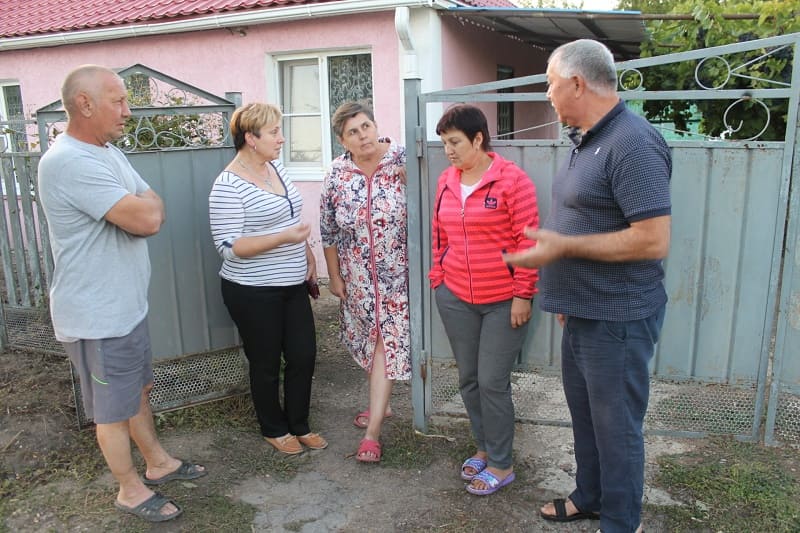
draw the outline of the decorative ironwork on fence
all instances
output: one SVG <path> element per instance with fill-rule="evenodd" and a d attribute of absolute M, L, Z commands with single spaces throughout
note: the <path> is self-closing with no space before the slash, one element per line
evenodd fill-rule
<path fill-rule="evenodd" d="M 125 129 L 125 134 L 114 144 L 125 152 L 135 152 L 176 148 L 196 148 L 230 146 L 229 129 L 231 102 L 152 69 L 138 64 L 117 72 L 125 81 L 128 91 L 128 102 L 133 116 Z M 66 128 L 66 115 L 60 100 L 39 110 L 37 116 L 40 139 L 47 139 L 48 144 Z"/>

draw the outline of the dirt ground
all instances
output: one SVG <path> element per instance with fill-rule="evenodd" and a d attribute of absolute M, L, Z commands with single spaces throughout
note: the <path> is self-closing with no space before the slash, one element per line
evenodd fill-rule
<path fill-rule="evenodd" d="M 326 450 L 308 452 L 293 458 L 281 457 L 260 439 L 253 419 L 246 418 L 242 427 L 197 420 L 197 406 L 172 415 L 171 422 L 158 425 L 163 443 L 175 455 L 203 463 L 211 474 L 194 482 L 167 484 L 162 490 L 184 506 L 184 517 L 152 528 L 133 517 L 121 515 L 113 509 L 114 482 L 102 464 L 91 430 L 78 431 L 66 362 L 59 357 L 17 352 L 0 354 L 0 493 L 8 498 L 0 507 L 0 531 L 262 531 L 343 532 L 421 531 L 594 532 L 600 522 L 577 522 L 565 525 L 553 524 L 538 518 L 538 508 L 544 501 L 570 492 L 575 474 L 570 428 L 518 424 L 515 445 L 516 481 L 493 496 L 479 497 L 468 494 L 458 476 L 460 463 L 471 451 L 468 427 L 464 420 L 436 419 L 429 437 L 416 436 L 411 428 L 410 385 L 398 383 L 391 398 L 395 416 L 386 423 L 383 439 L 386 459 L 379 465 L 359 464 L 352 456 L 363 433 L 352 425 L 352 416 L 366 404 L 367 390 L 362 373 L 337 341 L 336 300 L 326 292 L 314 305 L 319 339 L 319 354 L 312 400 L 312 430 L 320 432 L 331 444 Z M 698 441 L 648 437 L 647 476 L 652 479 L 658 454 L 684 452 L 698 445 Z M 676 504 L 668 494 L 649 484 L 646 496 L 648 503 L 659 505 Z M 648 510 L 644 520 L 648 533 L 666 531 L 658 515 Z M 241 404 L 247 407 L 250 401 L 245 395 Z M 180 425 L 181 417 L 193 420 Z"/>

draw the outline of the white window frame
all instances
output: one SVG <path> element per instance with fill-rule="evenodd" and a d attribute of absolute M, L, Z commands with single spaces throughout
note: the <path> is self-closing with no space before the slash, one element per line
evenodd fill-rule
<path fill-rule="evenodd" d="M 369 54 L 374 58 L 372 48 L 348 48 L 346 49 L 325 50 L 310 52 L 268 55 L 268 63 L 273 75 L 269 77 L 270 97 L 268 101 L 280 104 L 283 100 L 281 81 L 282 63 L 290 61 L 316 59 L 319 73 L 320 92 L 321 136 L 322 149 L 321 162 L 320 166 L 290 164 L 287 160 L 286 153 L 289 148 L 285 147 L 281 154 L 281 161 L 291 173 L 293 181 L 322 181 L 324 174 L 333 158 L 331 151 L 331 117 L 333 110 L 330 109 L 329 100 L 328 58 L 333 57 L 352 55 Z M 375 98 L 374 90 L 375 86 L 374 67 L 373 62 L 373 105 Z M 286 146 L 291 141 L 287 138 Z"/>
<path fill-rule="evenodd" d="M 6 121 L 10 119 L 8 111 L 6 108 L 5 87 L 12 86 L 19 87 L 21 94 L 21 82 L 14 80 L 0 80 L 0 120 Z M 11 134 L 0 130 L 0 152 L 6 152 L 12 143 L 12 138 Z M 7 192 L 5 180 L 0 180 L 0 198 L 6 198 Z M 17 197 L 20 195 L 20 187 L 15 175 L 14 180 Z M 23 111 L 23 119 L 24 117 L 24 109 Z"/>
<path fill-rule="evenodd" d="M 4 81 L 0 81 L 0 120 L 6 121 L 10 120 L 10 116 L 6 107 L 6 102 L 5 87 L 18 87 L 21 95 L 21 85 L 19 81 L 11 80 L 6 80 Z M 0 131 L 0 137 L 2 137 L 2 141 L 0 141 L 0 151 L 6 151 L 11 145 L 12 141 L 10 133 L 5 133 L 4 131 Z"/>

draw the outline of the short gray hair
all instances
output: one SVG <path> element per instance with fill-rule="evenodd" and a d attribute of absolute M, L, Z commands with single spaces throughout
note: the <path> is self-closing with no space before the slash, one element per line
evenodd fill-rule
<path fill-rule="evenodd" d="M 578 75 L 585 79 L 588 87 L 591 91 L 601 95 L 607 95 L 616 91 L 617 85 L 617 75 L 613 56 L 607 47 L 598 41 L 587 39 L 581 39 L 559 46 L 549 57 L 548 64 L 552 66 L 561 77 L 568 78 Z"/>
<path fill-rule="evenodd" d="M 86 64 L 78 67 L 71 71 L 66 77 L 61 88 L 62 103 L 69 118 L 75 111 L 77 96 L 82 92 L 87 93 L 93 100 L 97 100 L 101 92 L 103 76 L 109 76 L 120 77 L 112 70 L 103 66 L 91 64 Z"/>

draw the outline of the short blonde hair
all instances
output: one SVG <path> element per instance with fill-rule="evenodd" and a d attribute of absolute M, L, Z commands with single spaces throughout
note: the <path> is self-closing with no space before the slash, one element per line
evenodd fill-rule
<path fill-rule="evenodd" d="M 280 121 L 282 117 L 282 113 L 278 107 L 272 104 L 256 102 L 254 103 L 249 103 L 235 110 L 231 117 L 230 126 L 230 130 L 236 150 L 240 150 L 245 144 L 245 135 L 248 131 L 257 137 L 260 136 L 260 131 L 264 126 L 274 124 Z"/>

